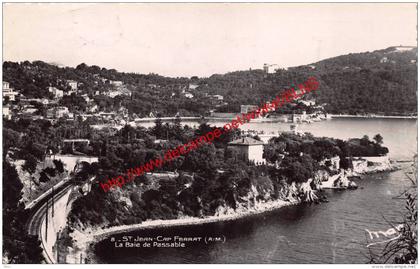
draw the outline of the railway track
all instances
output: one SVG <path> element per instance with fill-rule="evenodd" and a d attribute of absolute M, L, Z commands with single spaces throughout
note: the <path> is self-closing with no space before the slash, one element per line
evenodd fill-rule
<path fill-rule="evenodd" d="M 41 242 L 41 246 L 43 250 L 43 255 L 46 262 L 52 264 L 56 263 L 55 257 L 51 257 L 46 248 L 46 243 L 43 238 L 41 228 L 44 221 L 47 210 L 47 200 L 50 200 L 53 196 L 54 202 L 60 199 L 73 185 L 68 181 L 53 193 L 47 195 L 34 206 L 30 209 L 31 211 L 26 225 L 28 234 L 38 236 Z M 50 210 L 51 205 L 49 202 L 48 206 L 48 210 Z"/>

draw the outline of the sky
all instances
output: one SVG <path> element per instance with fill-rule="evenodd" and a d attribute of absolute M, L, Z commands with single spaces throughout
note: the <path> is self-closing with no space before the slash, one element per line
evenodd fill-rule
<path fill-rule="evenodd" d="M 7 3 L 3 5 L 3 60 L 8 61 L 40 60 L 74 67 L 83 62 L 89 65 L 96 65 L 121 71 L 147 74 L 152 73 L 173 77 L 184 76 L 197 76 L 204 77 L 238 70 L 261 69 L 264 63 L 277 64 L 281 67 L 297 66 L 344 54 L 371 51 L 399 45 L 417 46 L 417 10 L 416 3 L 354 3 L 346 4 L 326 3 L 322 4 L 310 3 L 291 4 L 287 3 L 267 3 L 263 4 L 251 3 L 170 3 L 162 4 L 142 3 L 120 4 L 116 3 L 78 4 L 48 4 Z"/>

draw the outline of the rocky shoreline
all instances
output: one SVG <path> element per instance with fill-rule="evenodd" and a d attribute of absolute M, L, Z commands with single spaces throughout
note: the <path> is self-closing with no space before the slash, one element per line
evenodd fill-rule
<path fill-rule="evenodd" d="M 139 224 L 115 226 L 108 228 L 93 228 L 91 227 L 87 228 L 82 232 L 76 229 L 72 232 L 71 237 L 74 241 L 74 249 L 77 251 L 71 255 L 78 256 L 80 252 L 87 254 L 90 261 L 94 260 L 92 253 L 95 244 L 111 235 L 130 232 L 138 230 L 142 230 L 169 227 L 178 227 L 183 226 L 200 225 L 209 223 L 229 221 L 264 213 L 268 212 L 287 206 L 295 205 L 301 203 L 297 199 L 293 201 L 278 200 L 256 203 L 254 207 L 250 209 L 233 211 L 233 209 L 227 208 L 224 213 L 220 213 L 217 215 L 200 218 L 196 217 L 185 217 L 176 219 L 162 220 L 148 220 Z"/>
<path fill-rule="evenodd" d="M 359 167 L 346 171 L 342 170 L 337 174 L 322 178 L 309 179 L 306 183 L 298 184 L 291 184 L 286 191 L 281 199 L 259 202 L 254 201 L 253 207 L 244 206 L 240 207 L 236 210 L 227 207 L 219 208 L 214 216 L 198 217 L 183 217 L 175 219 L 163 220 L 148 220 L 138 224 L 117 226 L 106 228 L 87 227 L 81 231 L 75 228 L 70 235 L 74 242 L 72 255 L 77 256 L 81 253 L 85 254 L 92 263 L 95 259 L 93 252 L 94 245 L 100 241 L 114 234 L 126 233 L 138 230 L 197 225 L 234 220 L 272 211 L 287 206 L 296 205 L 303 202 L 329 202 L 319 191 L 326 189 L 354 189 L 358 186 L 348 178 L 355 177 L 360 177 L 361 175 L 381 172 L 394 171 L 398 168 L 387 157 L 381 159 L 376 165 Z M 311 188 L 311 183 L 316 185 L 315 190 Z"/>

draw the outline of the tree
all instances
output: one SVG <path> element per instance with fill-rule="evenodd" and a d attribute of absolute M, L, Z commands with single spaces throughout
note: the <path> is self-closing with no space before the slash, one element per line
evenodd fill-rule
<path fill-rule="evenodd" d="M 152 130 L 152 132 L 157 138 L 161 138 L 164 137 L 164 130 L 161 118 L 159 116 L 155 121 L 155 125 Z"/>
<path fill-rule="evenodd" d="M 59 173 L 63 173 L 64 171 L 64 166 L 61 160 L 53 160 L 53 162 L 56 168 Z"/>
<path fill-rule="evenodd" d="M 35 172 L 37 164 L 37 160 L 32 154 L 28 154 L 28 155 L 22 168 L 32 174 L 33 173 Z"/>
<path fill-rule="evenodd" d="M 3 224 L 3 245 L 4 257 L 7 263 L 41 263 L 42 259 L 42 250 L 40 247 L 40 242 L 36 236 L 28 236 L 25 224 L 27 220 L 27 213 L 22 202 L 19 202 L 21 198 L 21 193 L 23 186 L 18 176 L 16 169 L 8 161 L 3 160 Z"/>
<path fill-rule="evenodd" d="M 50 181 L 50 180 L 46 173 L 45 172 L 41 172 L 40 175 L 39 182 L 45 183 L 46 182 Z"/>
<path fill-rule="evenodd" d="M 381 144 L 383 143 L 383 138 L 380 134 L 376 134 L 373 139 L 374 139 L 376 143 L 380 145 Z"/>
<path fill-rule="evenodd" d="M 282 163 L 282 170 L 284 174 L 288 179 L 288 183 L 295 182 L 306 182 L 313 174 L 314 170 L 314 166 L 312 158 L 308 155 L 304 155 L 300 158 L 286 157 Z"/>

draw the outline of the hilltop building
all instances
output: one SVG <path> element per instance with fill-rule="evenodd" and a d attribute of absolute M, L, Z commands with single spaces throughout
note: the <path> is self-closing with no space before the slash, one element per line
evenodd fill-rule
<path fill-rule="evenodd" d="M 266 62 L 263 66 L 263 68 L 264 72 L 269 74 L 274 73 L 275 73 L 278 68 L 279 70 L 279 66 L 276 64 L 266 64 Z"/>

